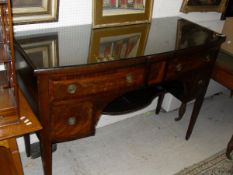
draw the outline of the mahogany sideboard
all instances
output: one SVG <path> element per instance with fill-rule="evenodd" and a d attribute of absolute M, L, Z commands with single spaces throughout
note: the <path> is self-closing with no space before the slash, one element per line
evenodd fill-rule
<path fill-rule="evenodd" d="M 184 94 L 188 94 L 189 100 L 195 100 L 195 104 L 186 136 L 187 140 L 190 136 L 199 113 L 206 90 L 210 79 L 212 70 L 220 45 L 225 40 L 225 36 L 186 20 L 177 17 L 153 19 L 151 24 L 140 24 L 127 26 L 97 29 L 92 30 L 91 25 L 75 26 L 36 31 L 18 33 L 15 38 L 16 58 L 17 80 L 43 127 L 39 133 L 44 171 L 45 175 L 52 175 L 52 159 L 51 144 L 91 136 L 95 134 L 95 128 L 104 109 L 115 99 L 129 92 L 142 89 L 147 93 L 146 88 L 151 88 L 165 85 L 174 88 L 177 93 Z"/>

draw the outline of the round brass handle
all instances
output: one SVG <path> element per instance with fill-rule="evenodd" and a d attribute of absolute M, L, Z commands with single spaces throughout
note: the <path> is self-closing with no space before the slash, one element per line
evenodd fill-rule
<path fill-rule="evenodd" d="M 126 79 L 127 83 L 132 83 L 133 81 L 133 76 L 130 74 L 126 76 Z"/>
<path fill-rule="evenodd" d="M 205 59 L 208 63 L 210 60 L 210 55 L 207 55 Z"/>
<path fill-rule="evenodd" d="M 67 91 L 69 94 L 73 94 L 76 93 L 77 89 L 77 85 L 73 84 L 70 84 L 69 86 L 68 84 Z"/>
<path fill-rule="evenodd" d="M 199 85 L 203 84 L 204 81 L 203 80 L 199 80 L 198 83 Z"/>
<path fill-rule="evenodd" d="M 71 126 L 76 124 L 77 123 L 77 119 L 75 117 L 71 117 L 69 118 L 68 119 L 68 125 L 70 125 Z"/>
<path fill-rule="evenodd" d="M 2 116 L 0 116 L 0 121 L 3 121 L 4 119 L 4 117 Z"/>
<path fill-rule="evenodd" d="M 183 67 L 182 64 L 178 64 L 176 67 L 176 71 L 178 72 L 182 71 Z"/>

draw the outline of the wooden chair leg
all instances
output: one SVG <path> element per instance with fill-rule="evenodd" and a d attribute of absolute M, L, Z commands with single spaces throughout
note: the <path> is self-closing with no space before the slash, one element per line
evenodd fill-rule
<path fill-rule="evenodd" d="M 175 121 L 180 121 L 182 118 L 186 110 L 187 103 L 183 103 L 183 101 L 179 109 L 179 115 L 176 119 L 175 117 Z"/>
<path fill-rule="evenodd" d="M 228 159 L 232 160 L 232 159 L 231 155 L 230 155 L 233 150 L 233 135 L 232 135 L 231 139 L 228 144 L 227 148 L 226 155 Z"/>
<path fill-rule="evenodd" d="M 160 112 L 163 101 L 165 94 L 166 93 L 161 93 L 158 97 L 158 101 L 155 113 L 158 114 L 160 113 L 158 112 Z"/>
<path fill-rule="evenodd" d="M 30 142 L 30 134 L 26 134 L 25 136 L 24 134 L 24 138 L 25 146 L 26 156 L 29 157 L 31 156 L 31 150 L 30 145 L 31 147 Z"/>

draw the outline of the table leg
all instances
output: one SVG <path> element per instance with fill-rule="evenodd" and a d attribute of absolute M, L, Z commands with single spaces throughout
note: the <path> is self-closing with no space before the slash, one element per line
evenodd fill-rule
<path fill-rule="evenodd" d="M 226 155 L 228 159 L 232 159 L 230 153 L 231 155 L 231 153 L 233 150 L 233 134 L 232 137 L 228 144 L 227 148 Z"/>
<path fill-rule="evenodd" d="M 180 121 L 181 120 L 183 116 L 186 111 L 186 109 L 187 103 L 183 103 L 183 101 L 179 109 L 179 115 L 176 119 L 175 117 L 175 121 Z"/>
<path fill-rule="evenodd" d="M 203 94 L 201 95 L 197 98 L 196 99 L 194 105 L 194 106 L 191 117 L 188 128 L 186 135 L 186 140 L 188 140 L 189 139 L 191 135 L 195 124 L 198 117 L 198 115 L 199 113 L 204 100 L 204 95 L 206 94 Z"/>
<path fill-rule="evenodd" d="M 41 146 L 41 155 L 43 166 L 44 171 L 44 175 L 52 175 L 52 145 L 51 141 L 47 138 L 48 137 L 43 135 L 43 134 L 41 134 L 41 138 L 40 142 Z"/>
<path fill-rule="evenodd" d="M 163 101 L 165 95 L 165 91 L 164 93 L 161 93 L 158 97 L 158 101 L 156 109 L 156 112 L 154 113 L 159 114 L 159 112 L 160 112 Z"/>
<path fill-rule="evenodd" d="M 25 148 L 27 157 L 30 157 L 31 155 L 31 150 L 30 146 L 31 148 L 30 141 L 30 134 L 27 134 L 25 135 L 24 136 Z"/>

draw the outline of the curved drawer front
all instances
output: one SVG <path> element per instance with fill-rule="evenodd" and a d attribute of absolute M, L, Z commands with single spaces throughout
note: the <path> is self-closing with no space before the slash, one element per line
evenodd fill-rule
<path fill-rule="evenodd" d="M 160 61 L 162 62 L 153 63 L 150 68 L 150 72 L 148 78 L 148 84 L 150 85 L 154 84 L 161 83 L 164 77 L 165 71 L 166 62 L 164 61 Z"/>
<path fill-rule="evenodd" d="M 59 79 L 60 80 L 50 80 L 50 95 L 51 99 L 49 100 L 58 100 L 77 97 L 86 96 L 94 94 L 103 93 L 109 91 L 116 90 L 120 90 L 120 89 L 125 87 L 126 88 L 135 87 L 141 86 L 144 82 L 144 78 L 145 72 L 144 67 L 138 67 L 134 68 L 120 69 L 115 70 L 111 70 L 111 72 L 104 72 L 93 74 L 89 74 L 86 76 L 77 77 L 70 79 L 64 79 L 64 77 Z"/>
<path fill-rule="evenodd" d="M 212 54 L 204 53 L 206 54 L 203 54 L 187 55 L 179 57 L 176 58 L 169 61 L 168 66 L 166 78 L 168 80 L 173 79 L 179 76 L 180 75 L 185 76 L 185 73 L 199 68 L 200 67 L 201 67 L 204 65 L 211 64 L 214 60 L 214 58 Z"/>
<path fill-rule="evenodd" d="M 52 110 L 51 118 L 52 126 L 52 140 L 59 141 L 74 139 L 75 139 L 91 135 L 93 132 L 93 118 L 92 120 L 93 112 L 93 107 L 92 103 L 88 102 L 77 103 L 73 102 L 66 102 L 65 104 L 53 105 Z"/>

